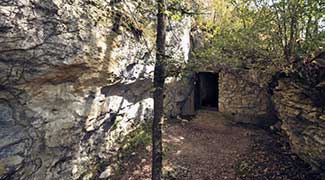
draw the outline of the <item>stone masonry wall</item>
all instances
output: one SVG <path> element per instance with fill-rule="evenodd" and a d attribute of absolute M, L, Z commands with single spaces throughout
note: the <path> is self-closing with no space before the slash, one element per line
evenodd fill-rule
<path fill-rule="evenodd" d="M 234 115 L 235 120 L 247 123 L 250 123 L 262 125 L 266 125 L 270 124 L 274 122 L 274 117 L 272 113 L 272 106 L 271 97 L 267 90 L 266 86 L 258 81 L 259 78 L 254 74 L 246 70 L 241 70 L 237 69 L 239 70 L 225 71 L 221 70 L 219 74 L 219 111 Z"/>
<path fill-rule="evenodd" d="M 250 72 L 246 70 L 236 70 L 228 72 L 222 71 L 219 74 L 219 110 L 226 113 L 233 114 L 236 121 L 261 125 L 269 125 L 273 123 L 278 119 L 281 125 L 281 129 L 288 138 L 288 141 L 291 145 L 292 151 L 298 155 L 303 160 L 311 165 L 314 169 L 323 173 L 325 172 L 325 110 L 323 106 L 325 99 L 318 99 L 324 97 L 324 95 L 316 94 L 319 92 L 305 84 L 298 82 L 293 78 L 283 78 L 278 80 L 278 84 L 274 90 L 272 95 L 268 93 L 265 82 L 257 73 Z"/>

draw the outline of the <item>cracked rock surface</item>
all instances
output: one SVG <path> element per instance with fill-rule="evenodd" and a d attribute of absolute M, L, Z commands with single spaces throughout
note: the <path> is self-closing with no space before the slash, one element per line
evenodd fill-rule
<path fill-rule="evenodd" d="M 150 120 L 152 108 L 151 88 L 154 54 L 154 44 L 153 31 L 155 27 L 153 12 L 150 11 L 151 1 L 63 0 L 5 0 L 0 2 L 0 141 L 0 179 L 33 179 L 37 180 L 56 179 L 92 179 L 108 157 L 115 153 L 119 141 L 132 129 L 136 128 L 139 124 Z M 172 54 L 173 58 L 183 62 L 187 46 L 181 43 L 189 34 L 189 20 L 170 24 L 168 35 L 169 51 L 178 53 Z M 174 90 L 166 93 L 167 115 L 175 116 L 179 113 L 178 108 L 180 103 L 185 97 Z M 169 84 L 177 84 L 177 79 L 172 79 Z"/>

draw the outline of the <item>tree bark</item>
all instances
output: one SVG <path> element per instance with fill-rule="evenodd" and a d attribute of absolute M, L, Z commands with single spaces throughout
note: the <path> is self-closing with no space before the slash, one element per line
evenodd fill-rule
<path fill-rule="evenodd" d="M 152 180 L 160 180 L 162 172 L 162 123 L 164 108 L 163 103 L 164 99 L 164 95 L 165 71 L 165 57 L 166 35 L 166 18 L 165 13 L 166 5 L 165 0 L 157 0 L 158 11 L 157 20 L 157 28 L 156 51 L 156 60 L 154 74 L 154 117 L 152 125 Z"/>

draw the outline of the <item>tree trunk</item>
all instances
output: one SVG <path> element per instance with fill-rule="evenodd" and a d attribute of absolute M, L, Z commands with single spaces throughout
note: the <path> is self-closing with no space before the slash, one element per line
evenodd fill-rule
<path fill-rule="evenodd" d="M 164 94 L 165 70 L 165 61 L 166 27 L 166 22 L 165 11 L 166 7 L 165 0 L 157 0 L 158 11 L 157 20 L 157 29 L 156 52 L 156 60 L 154 74 L 154 117 L 152 127 L 152 169 L 152 180 L 160 180 L 162 172 L 162 122 L 164 109 L 163 102 L 164 98 Z"/>
<path fill-rule="evenodd" d="M 290 20 L 291 20 L 289 29 L 290 37 L 289 35 L 288 50 L 287 59 L 288 61 L 293 57 L 295 56 L 296 40 L 296 33 L 295 33 L 297 29 L 297 5 L 293 3 L 292 2 L 290 9 L 289 8 L 290 14 Z"/>

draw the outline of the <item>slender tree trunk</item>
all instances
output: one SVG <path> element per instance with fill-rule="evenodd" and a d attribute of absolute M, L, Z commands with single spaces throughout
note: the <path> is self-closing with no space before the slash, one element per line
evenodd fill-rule
<path fill-rule="evenodd" d="M 152 127 L 152 144 L 153 148 L 152 155 L 152 180 L 160 180 L 162 172 L 162 121 L 164 108 L 163 103 L 164 97 L 163 92 L 164 94 L 165 70 L 165 60 L 166 26 L 166 22 L 165 11 L 166 7 L 165 0 L 157 0 L 158 9 L 157 22 L 157 31 L 156 52 L 157 50 L 156 56 L 156 60 L 154 74 L 154 117 Z"/>
<path fill-rule="evenodd" d="M 289 35 L 288 49 L 288 53 L 287 57 L 289 61 L 295 54 L 296 39 L 296 31 L 298 27 L 297 26 L 297 9 L 296 4 L 292 3 L 290 9 L 289 8 L 290 14 L 290 20 L 291 20 L 289 29 L 290 37 Z"/>

